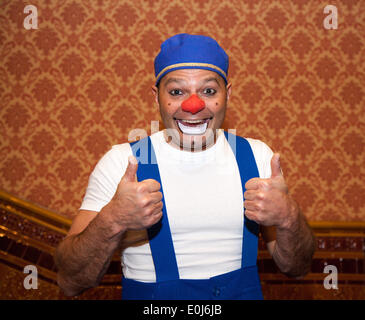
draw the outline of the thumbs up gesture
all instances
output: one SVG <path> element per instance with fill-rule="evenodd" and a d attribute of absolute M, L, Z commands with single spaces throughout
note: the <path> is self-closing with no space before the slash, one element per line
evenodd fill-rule
<path fill-rule="evenodd" d="M 113 198 L 108 205 L 112 208 L 111 210 L 114 222 L 124 230 L 139 230 L 148 228 L 158 222 L 162 216 L 162 193 L 159 191 L 161 187 L 159 182 L 153 179 L 149 179 L 139 182 L 137 181 L 136 174 L 138 167 L 138 163 L 134 156 L 130 156 L 128 166 L 120 182 Z"/>
<path fill-rule="evenodd" d="M 245 185 L 246 190 L 244 194 L 244 199 L 245 215 L 251 220 L 265 226 L 275 226 L 284 228 L 288 228 L 294 219 L 296 219 L 296 204 L 295 202 L 288 193 L 288 188 L 285 182 L 280 166 L 280 155 L 276 153 L 273 156 L 271 160 L 271 169 L 272 173 L 270 178 L 266 179 L 256 178 L 250 179 Z"/>

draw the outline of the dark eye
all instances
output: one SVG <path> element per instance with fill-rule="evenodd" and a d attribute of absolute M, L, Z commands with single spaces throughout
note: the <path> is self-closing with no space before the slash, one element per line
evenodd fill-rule
<path fill-rule="evenodd" d="M 182 91 L 179 89 L 174 89 L 168 92 L 173 96 L 182 95 Z"/>
<path fill-rule="evenodd" d="M 204 89 L 203 93 L 207 95 L 214 95 L 216 92 L 216 90 L 212 88 L 208 88 Z"/>

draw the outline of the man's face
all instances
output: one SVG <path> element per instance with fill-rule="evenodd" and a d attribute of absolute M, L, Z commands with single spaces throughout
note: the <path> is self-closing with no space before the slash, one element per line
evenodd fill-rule
<path fill-rule="evenodd" d="M 158 87 L 152 87 L 156 100 L 159 105 L 162 120 L 166 128 L 167 134 L 173 144 L 182 149 L 186 149 L 190 151 L 198 150 L 202 150 L 214 143 L 214 136 L 216 129 L 220 128 L 223 122 L 227 105 L 227 101 L 231 92 L 231 84 L 226 85 L 224 79 L 215 72 L 202 69 L 181 69 L 170 72 L 162 78 Z M 206 103 L 201 110 L 195 113 L 182 108 L 182 103 L 194 94 Z"/>

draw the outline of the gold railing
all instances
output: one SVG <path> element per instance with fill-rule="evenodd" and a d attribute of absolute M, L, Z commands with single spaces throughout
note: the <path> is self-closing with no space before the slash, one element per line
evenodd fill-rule
<path fill-rule="evenodd" d="M 48 209 L 17 197 L 5 191 L 0 190 L 0 207 L 7 211 L 17 215 L 23 218 L 62 234 L 66 235 L 67 232 L 71 225 L 72 220 L 67 218 Z"/>
<path fill-rule="evenodd" d="M 28 221 L 43 228 L 52 232 L 56 232 L 60 238 L 66 235 L 73 221 L 55 212 L 41 206 L 20 198 L 0 189 L 0 210 L 5 211 L 9 216 L 13 215 L 20 218 L 20 221 Z M 0 221 L 0 238 L 5 237 L 15 243 L 24 245 L 26 247 L 34 248 L 49 255 L 53 256 L 55 251 L 55 246 L 45 241 L 40 240 L 30 234 L 25 234 L 15 227 L 10 227 Z M 28 263 L 20 256 L 14 255 L 0 248 L 0 259 L 16 266 L 21 269 Z M 40 275 L 55 283 L 56 279 L 56 275 L 55 271 L 37 266 Z M 117 283 L 120 279 L 120 275 L 108 274 L 103 278 L 102 285 L 110 283 Z M 112 260 L 120 262 L 120 255 L 116 252 Z"/>

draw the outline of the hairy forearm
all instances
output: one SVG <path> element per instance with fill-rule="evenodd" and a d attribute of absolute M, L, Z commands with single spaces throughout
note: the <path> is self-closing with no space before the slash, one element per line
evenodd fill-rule
<path fill-rule="evenodd" d="M 121 238 L 124 232 L 113 230 L 113 223 L 105 217 L 105 212 L 101 211 L 80 234 L 70 235 L 63 240 L 58 247 L 55 254 L 55 260 L 58 270 L 58 283 L 66 295 L 76 295 L 88 288 L 96 286 L 100 282 L 108 267 L 113 254 L 120 244 Z"/>
<path fill-rule="evenodd" d="M 293 210 L 293 217 L 296 217 L 283 227 L 277 227 L 276 234 L 276 242 L 273 254 L 274 261 L 281 271 L 289 276 L 296 277 L 304 276 L 310 270 L 312 259 L 316 246 L 315 237 L 304 216 L 295 202 L 293 201 L 291 210 Z"/>

